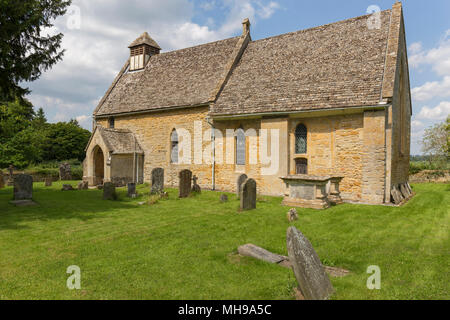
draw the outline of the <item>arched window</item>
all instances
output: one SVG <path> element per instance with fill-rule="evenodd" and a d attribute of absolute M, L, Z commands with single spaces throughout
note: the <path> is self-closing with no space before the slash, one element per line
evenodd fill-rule
<path fill-rule="evenodd" d="M 296 127 L 295 134 L 295 153 L 298 154 L 306 154 L 307 152 L 307 131 L 306 127 L 302 124 L 301 124 Z"/>
<path fill-rule="evenodd" d="M 179 144 L 178 138 L 178 134 L 176 130 L 177 129 L 174 129 L 171 134 L 171 162 L 174 163 L 178 163 L 178 142 Z"/>
<path fill-rule="evenodd" d="M 236 164 L 239 165 L 245 165 L 246 163 L 246 139 L 244 130 L 240 127 L 236 132 Z"/>

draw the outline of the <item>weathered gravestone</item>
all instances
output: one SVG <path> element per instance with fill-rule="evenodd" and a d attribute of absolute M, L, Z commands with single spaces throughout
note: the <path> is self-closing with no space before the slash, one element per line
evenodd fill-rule
<path fill-rule="evenodd" d="M 71 186 L 73 185 L 67 184 L 63 184 L 62 189 L 62 191 L 71 191 L 76 190 Z"/>
<path fill-rule="evenodd" d="M 117 196 L 115 186 L 112 182 L 105 182 L 103 186 L 103 199 L 106 200 L 116 200 L 117 198 Z"/>
<path fill-rule="evenodd" d="M 45 180 L 45 187 L 50 187 L 52 186 L 52 182 L 53 182 L 51 177 L 46 177 Z"/>
<path fill-rule="evenodd" d="M 243 183 L 248 179 L 248 176 L 245 174 L 241 174 L 238 178 L 237 180 L 236 191 L 237 198 L 239 199 L 240 195 L 241 188 Z"/>
<path fill-rule="evenodd" d="M 127 196 L 130 198 L 136 198 L 137 196 L 136 187 L 136 183 L 128 183 L 127 186 Z"/>
<path fill-rule="evenodd" d="M 306 300 L 324 300 L 329 298 L 334 291 L 333 287 L 317 254 L 309 241 L 299 230 L 294 227 L 289 227 L 287 231 L 287 247 L 289 256 L 289 260 L 298 283 L 300 291 Z"/>
<path fill-rule="evenodd" d="M 228 202 L 228 196 L 226 194 L 222 194 L 220 197 L 220 201 L 223 203 Z"/>
<path fill-rule="evenodd" d="M 197 184 L 198 178 L 198 177 L 194 175 L 192 179 L 193 181 L 192 192 L 199 193 L 201 193 L 201 187 Z"/>
<path fill-rule="evenodd" d="M 250 178 L 245 181 L 241 187 L 240 200 L 240 209 L 243 210 L 251 210 L 256 208 L 256 182 L 255 180 Z"/>
<path fill-rule="evenodd" d="M 59 167 L 60 180 L 64 181 L 67 180 L 72 180 L 72 178 L 71 167 L 69 163 L 61 163 Z"/>
<path fill-rule="evenodd" d="M 185 198 L 189 196 L 191 192 L 192 189 L 191 185 L 192 177 L 192 173 L 191 171 L 186 169 L 179 172 L 179 198 Z"/>
<path fill-rule="evenodd" d="M 81 181 L 78 185 L 78 190 L 88 190 L 89 186 L 88 181 Z"/>
<path fill-rule="evenodd" d="M 293 208 L 289 210 L 287 214 L 287 218 L 289 222 L 293 222 L 297 220 L 298 220 L 298 214 L 296 209 L 294 208 Z"/>
<path fill-rule="evenodd" d="M 160 193 L 164 191 L 164 169 L 162 168 L 154 168 L 151 173 L 152 186 L 151 187 L 151 194 L 153 194 Z"/>
<path fill-rule="evenodd" d="M 15 166 L 11 165 L 8 167 L 9 175 L 7 183 L 8 186 L 14 186 L 14 167 Z"/>
<path fill-rule="evenodd" d="M 2 171 L 0 169 L 0 189 L 4 188 L 5 184 L 4 186 L 4 176 Z"/>
<path fill-rule="evenodd" d="M 15 201 L 20 200 L 31 200 L 32 198 L 33 180 L 32 176 L 23 174 L 16 175 L 14 179 L 14 199 Z"/>

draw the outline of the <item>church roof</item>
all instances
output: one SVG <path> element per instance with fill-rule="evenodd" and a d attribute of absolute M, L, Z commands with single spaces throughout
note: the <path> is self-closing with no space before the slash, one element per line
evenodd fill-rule
<path fill-rule="evenodd" d="M 205 105 L 210 105 L 211 116 L 306 111 L 310 110 L 364 106 L 377 106 L 382 101 L 393 96 L 400 32 L 403 21 L 401 3 L 395 3 L 392 10 L 381 11 L 379 27 L 372 25 L 374 16 L 367 15 L 318 27 L 254 41 L 242 36 L 175 51 L 152 55 L 143 71 L 127 72 L 128 61 L 124 66 L 94 112 L 94 116 L 103 116 Z"/>
<path fill-rule="evenodd" d="M 157 48 L 161 50 L 160 46 L 151 38 L 147 32 L 144 32 L 144 33 L 130 44 L 129 47 L 130 48 L 134 47 L 139 45 L 146 44 L 153 47 Z"/>
<path fill-rule="evenodd" d="M 126 66 L 121 72 L 96 109 L 95 115 L 104 115 L 160 109 L 169 107 L 194 106 L 209 103 L 211 96 L 215 90 L 219 81 L 239 39 L 237 37 L 184 49 L 153 55 L 143 71 L 137 72 L 126 72 Z"/>
<path fill-rule="evenodd" d="M 95 130 L 99 130 L 99 133 L 108 149 L 108 151 L 114 154 L 122 154 L 143 153 L 143 151 L 132 132 L 128 130 L 120 129 L 103 128 L 102 126 L 97 126 Z"/>
<path fill-rule="evenodd" d="M 391 10 L 381 12 L 381 27 L 377 29 L 368 29 L 368 15 L 307 30 L 295 32 L 261 40 L 250 42 L 229 80 L 211 111 L 212 115 L 231 114 L 244 114 L 299 111 L 357 106 L 371 106 L 380 104 L 390 22 Z"/>

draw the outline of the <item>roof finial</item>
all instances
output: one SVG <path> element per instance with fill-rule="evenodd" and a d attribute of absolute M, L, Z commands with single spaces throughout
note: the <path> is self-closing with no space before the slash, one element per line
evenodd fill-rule
<path fill-rule="evenodd" d="M 250 32 L 250 20 L 247 18 L 245 18 L 242 23 L 243 25 L 243 35 L 245 35 Z"/>

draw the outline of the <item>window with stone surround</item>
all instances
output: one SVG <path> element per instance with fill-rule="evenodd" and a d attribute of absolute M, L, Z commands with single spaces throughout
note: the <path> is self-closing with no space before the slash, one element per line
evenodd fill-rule
<path fill-rule="evenodd" d="M 172 132 L 171 135 L 171 163 L 178 163 L 178 151 L 179 145 L 178 134 L 175 128 Z"/>
<path fill-rule="evenodd" d="M 298 154 L 306 154 L 307 152 L 307 131 L 306 127 L 302 124 L 300 124 L 296 127 L 295 134 L 295 153 Z"/>
<path fill-rule="evenodd" d="M 108 124 L 109 128 L 114 128 L 115 126 L 115 121 L 114 117 L 110 117 L 108 120 Z"/>
<path fill-rule="evenodd" d="M 240 127 L 236 132 L 236 138 L 235 136 L 236 142 L 235 144 L 236 148 L 236 153 L 235 151 L 236 157 L 236 165 L 245 165 L 246 163 L 246 138 L 244 130 Z"/>

